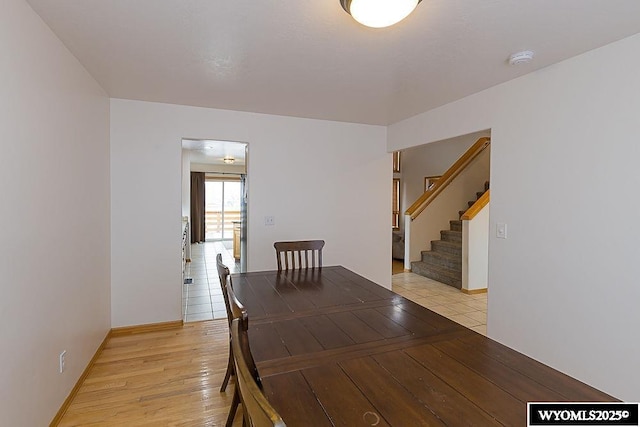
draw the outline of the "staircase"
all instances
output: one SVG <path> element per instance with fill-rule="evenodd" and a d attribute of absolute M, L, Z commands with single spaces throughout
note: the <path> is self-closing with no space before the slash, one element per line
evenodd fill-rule
<path fill-rule="evenodd" d="M 432 279 L 459 289 L 462 287 L 462 221 L 459 219 L 449 221 L 450 225 L 449 230 L 440 231 L 441 239 L 430 242 L 432 250 L 421 252 L 422 257 L 421 261 L 411 262 L 412 272 Z M 476 200 L 480 198 L 489 188 L 489 182 L 487 181 L 484 186 L 484 191 L 476 193 Z M 458 218 L 464 214 L 466 210 L 458 211 Z M 468 206 L 471 207 L 476 201 L 468 201 Z"/>

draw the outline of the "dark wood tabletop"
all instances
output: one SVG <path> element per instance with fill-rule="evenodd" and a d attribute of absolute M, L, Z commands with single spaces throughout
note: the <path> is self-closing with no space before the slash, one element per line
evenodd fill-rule
<path fill-rule="evenodd" d="M 532 401 L 615 401 L 612 397 L 464 327 L 384 288 L 343 267 L 324 267 L 320 269 L 257 272 L 232 275 L 234 290 L 248 311 L 250 345 L 260 373 L 268 399 L 289 426 L 419 426 L 526 426 L 526 403 Z"/>

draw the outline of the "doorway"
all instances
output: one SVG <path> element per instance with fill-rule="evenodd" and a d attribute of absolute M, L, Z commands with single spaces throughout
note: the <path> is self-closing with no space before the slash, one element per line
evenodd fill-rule
<path fill-rule="evenodd" d="M 192 242 L 223 241 L 233 244 L 234 259 L 239 265 L 240 272 L 245 272 L 247 268 L 247 244 L 248 240 L 247 213 L 248 202 L 247 195 L 247 172 L 248 144 L 243 142 L 211 140 L 182 139 L 182 146 L 182 216 L 189 219 L 192 233 L 196 232 Z M 191 191 L 191 177 L 193 173 L 201 174 L 202 183 L 197 195 L 197 212 L 193 211 L 192 202 L 196 198 Z"/>
<path fill-rule="evenodd" d="M 431 310 L 451 319 L 480 333 L 486 334 L 487 293 L 475 289 L 468 293 L 446 284 L 447 279 L 453 277 L 463 281 L 463 267 L 470 257 L 463 258 L 463 225 L 460 220 L 461 212 L 455 212 L 454 204 L 453 212 L 443 212 L 442 217 L 447 218 L 449 223 L 445 234 L 453 240 L 441 242 L 421 235 L 412 237 L 418 242 L 426 242 L 417 255 L 427 256 L 429 262 L 427 268 L 416 266 L 417 273 L 407 269 L 414 266 L 410 263 L 397 264 L 393 259 L 392 270 L 392 290 Z M 394 153 L 393 172 L 394 183 L 393 200 L 394 225 L 398 227 L 399 232 L 394 231 L 392 242 L 392 257 L 411 260 L 410 255 L 404 253 L 404 237 L 406 224 L 404 214 L 397 218 L 394 214 L 406 212 L 413 203 L 427 193 L 434 181 L 444 174 L 481 138 L 490 137 L 490 130 L 474 133 L 410 148 Z M 474 175 L 462 175 L 470 190 L 475 191 L 481 190 L 484 182 L 480 173 Z M 461 203 L 458 209 L 467 209 L 466 201 Z M 422 275 L 428 267 L 432 273 Z M 491 163 L 487 162 L 487 173 Z M 487 222 L 486 226 L 487 234 L 489 227 Z"/>
<path fill-rule="evenodd" d="M 191 228 L 197 227 L 198 231 L 191 237 L 190 260 L 187 264 L 182 296 L 183 318 L 185 322 L 214 319 L 227 316 L 216 270 L 216 255 L 221 253 L 223 263 L 228 266 L 231 272 L 245 272 L 247 268 L 247 208 L 248 204 L 247 189 L 247 165 L 248 143 L 229 141 L 182 139 L 182 209 L 183 221 L 188 221 Z"/>

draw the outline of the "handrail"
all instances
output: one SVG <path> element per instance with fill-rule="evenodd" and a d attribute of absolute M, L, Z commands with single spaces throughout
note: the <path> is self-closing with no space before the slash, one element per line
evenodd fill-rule
<path fill-rule="evenodd" d="M 405 215 L 409 215 L 413 220 L 441 193 L 465 167 L 490 145 L 490 137 L 482 137 L 467 150 L 442 176 L 431 189 L 426 191 L 406 210 Z"/>
<path fill-rule="evenodd" d="M 471 220 L 489 203 L 490 199 L 490 190 L 487 190 L 461 217 L 461 220 Z"/>

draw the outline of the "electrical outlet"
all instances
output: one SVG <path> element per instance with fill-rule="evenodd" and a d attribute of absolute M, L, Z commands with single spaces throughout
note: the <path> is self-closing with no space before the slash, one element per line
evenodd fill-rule
<path fill-rule="evenodd" d="M 271 226 L 275 225 L 275 220 L 274 216 L 265 216 L 264 219 L 265 226 Z"/>
<path fill-rule="evenodd" d="M 65 362 L 66 350 L 64 351 L 62 351 L 59 356 L 59 373 L 63 373 L 65 368 Z"/>

